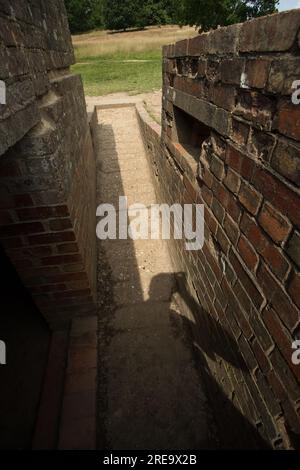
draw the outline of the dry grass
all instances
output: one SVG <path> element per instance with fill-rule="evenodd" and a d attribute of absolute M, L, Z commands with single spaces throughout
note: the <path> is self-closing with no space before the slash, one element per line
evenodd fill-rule
<path fill-rule="evenodd" d="M 197 33 L 194 28 L 186 27 L 180 28 L 177 26 L 165 26 L 160 28 L 156 27 L 150 27 L 142 31 L 132 31 L 116 33 L 113 34 L 106 31 L 97 31 L 87 34 L 73 36 L 73 43 L 75 50 L 77 61 L 81 61 L 85 59 L 97 57 L 114 57 L 123 55 L 127 56 L 138 53 L 159 51 L 163 45 L 169 44 L 179 40 L 197 35 Z"/>

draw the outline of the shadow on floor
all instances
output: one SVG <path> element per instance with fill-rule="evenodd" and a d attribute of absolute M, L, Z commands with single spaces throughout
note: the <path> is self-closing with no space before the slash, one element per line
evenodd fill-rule
<path fill-rule="evenodd" d="M 149 280 L 141 267 L 151 261 L 150 242 L 145 241 L 144 249 L 140 250 L 132 240 L 98 241 L 99 345 L 99 383 L 98 446 L 102 449 L 126 450 L 147 449 L 218 449 L 222 448 L 241 449 L 264 449 L 269 446 L 235 405 L 234 400 L 229 400 L 210 371 L 207 360 L 217 362 L 222 360 L 247 375 L 247 369 L 234 339 L 207 313 L 203 311 L 187 290 L 184 274 L 160 271 L 159 262 L 163 260 L 163 253 L 157 249 L 154 253 L 153 265 L 158 266 Z M 133 174 L 132 184 L 124 181 L 120 170 L 118 146 L 122 139 L 130 144 L 135 137 L 130 136 L 130 114 L 128 114 L 128 128 L 123 134 L 118 130 L 126 120 L 124 107 L 119 116 L 116 110 L 110 116 L 108 111 L 102 112 L 103 120 L 99 126 L 97 163 L 98 203 L 116 203 L 120 195 L 127 195 L 128 187 L 133 196 L 139 194 L 144 175 Z M 180 295 L 196 319 L 195 323 L 187 318 L 173 301 L 174 292 Z M 146 158 L 137 154 L 135 158 Z"/>

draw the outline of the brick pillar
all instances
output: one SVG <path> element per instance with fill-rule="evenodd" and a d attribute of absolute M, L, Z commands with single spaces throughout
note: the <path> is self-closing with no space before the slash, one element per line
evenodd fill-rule
<path fill-rule="evenodd" d="M 70 72 L 69 66 L 74 60 L 64 5 L 61 0 L 52 0 L 51 2 L 41 1 L 34 5 L 14 6 L 14 10 L 5 7 L 5 3 L 0 5 L 1 23 L 1 32 L 8 32 L 4 37 L 4 48 L 0 50 L 1 61 L 4 67 L 0 69 L 0 77 L 7 85 L 7 105 L 0 105 L 1 118 L 0 123 L 0 242 L 17 270 L 22 281 L 52 328 L 64 328 L 74 316 L 92 314 L 95 310 L 96 286 L 95 191 L 95 165 L 92 142 L 88 123 L 81 79 Z"/>

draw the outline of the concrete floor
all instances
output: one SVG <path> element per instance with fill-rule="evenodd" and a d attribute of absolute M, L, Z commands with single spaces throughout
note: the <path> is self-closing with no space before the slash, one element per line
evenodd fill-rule
<path fill-rule="evenodd" d="M 99 290 L 99 388 L 98 447 L 115 450 L 156 449 L 199 449 L 216 447 L 211 414 L 200 378 L 182 324 L 180 312 L 174 300 L 173 294 L 176 290 L 174 272 L 169 256 L 166 242 L 146 240 L 109 240 L 98 242 L 99 254 L 98 286 Z M 97 160 L 98 204 L 105 203 L 117 204 L 119 195 L 126 195 L 130 204 L 141 203 L 149 207 L 156 199 L 149 168 L 135 113 L 134 107 L 108 108 L 98 110 Z"/>

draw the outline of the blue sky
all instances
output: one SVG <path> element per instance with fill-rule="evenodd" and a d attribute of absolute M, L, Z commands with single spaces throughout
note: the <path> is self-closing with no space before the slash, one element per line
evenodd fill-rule
<path fill-rule="evenodd" d="M 288 9 L 296 8 L 300 8 L 300 0 L 280 0 L 279 9 L 279 11 L 290 10 Z"/>

